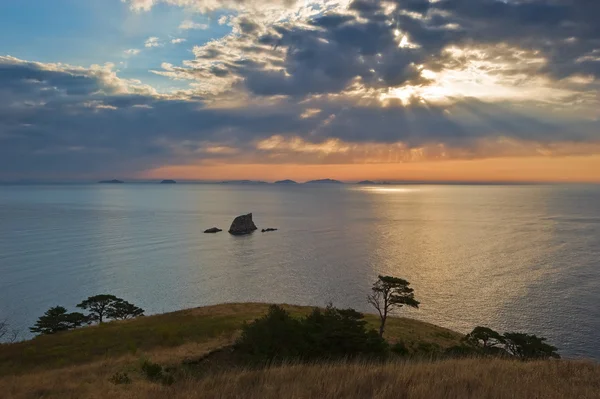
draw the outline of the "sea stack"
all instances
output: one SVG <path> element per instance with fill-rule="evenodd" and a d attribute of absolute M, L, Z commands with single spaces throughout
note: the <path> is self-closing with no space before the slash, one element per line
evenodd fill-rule
<path fill-rule="evenodd" d="M 252 213 L 236 217 L 231 225 L 230 230 L 229 228 L 229 233 L 233 235 L 244 235 L 249 234 L 258 229 L 257 228 L 253 221 L 252 217 Z"/>

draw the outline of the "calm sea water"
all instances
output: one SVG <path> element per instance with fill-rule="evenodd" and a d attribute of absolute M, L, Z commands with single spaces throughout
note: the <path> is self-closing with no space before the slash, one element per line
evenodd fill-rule
<path fill-rule="evenodd" d="M 317 186 L 161 185 L 157 184 L 107 185 L 0 186 L 0 318 L 8 318 L 13 326 L 25 330 L 48 308 L 59 304 L 70 308 L 91 294 L 114 293 L 155 313 L 224 302 L 253 301 L 319 305 L 332 304 L 369 311 L 365 298 L 378 273 L 408 278 L 423 306 L 403 314 L 465 332 L 480 324 L 502 331 L 516 330 L 544 335 L 567 356 L 600 358 L 600 186 Z M 204 229 L 215 226 L 227 230 L 234 216 L 251 211 L 259 228 L 276 227 L 280 231 L 241 237 L 202 234 Z"/>

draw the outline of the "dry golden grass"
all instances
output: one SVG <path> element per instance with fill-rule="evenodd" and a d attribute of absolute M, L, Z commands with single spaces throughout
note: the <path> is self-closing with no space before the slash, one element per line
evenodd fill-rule
<path fill-rule="evenodd" d="M 151 399 L 234 398 L 254 399 L 305 398 L 385 398 L 430 399 L 441 398 L 456 399 L 511 398 L 567 399 L 574 398 L 589 399 L 600 398 L 600 365 L 592 363 L 564 361 L 523 362 L 494 359 L 465 359 L 433 362 L 416 362 L 377 364 L 292 365 L 255 371 L 241 370 L 200 378 L 185 378 L 168 387 L 149 382 L 132 372 L 133 382 L 127 385 L 114 385 L 108 381 L 114 370 L 126 368 L 126 364 L 111 361 L 24 376 L 0 378 L 0 391 L 5 399 L 27 399 L 50 398 L 71 399 L 80 398 L 103 399 L 109 398 L 122 399 L 147 398 Z"/>
<path fill-rule="evenodd" d="M 0 399 L 104 399 L 167 398 L 171 399 L 220 398 L 268 399 L 273 398 L 428 398 L 538 398 L 542 399 L 600 398 L 600 365 L 595 363 L 556 361 L 526 363 L 506 360 L 481 359 L 448 360 L 433 362 L 416 361 L 381 364 L 345 363 L 313 365 L 292 365 L 261 370 L 230 370 L 202 375 L 180 366 L 184 360 L 198 358 L 211 351 L 233 343 L 243 321 L 254 319 L 267 311 L 268 304 L 227 304 L 187 310 L 87 328 L 9 345 L 0 345 Z M 461 338 L 460 334 L 440 327 L 410 319 L 390 319 L 386 335 L 391 342 L 402 340 L 410 347 L 425 343 L 445 348 L 456 345 Z M 148 381 L 141 373 L 140 365 L 143 358 L 168 366 L 177 366 L 176 382 L 170 387 Z M 116 372 L 129 374 L 131 384 L 114 385 L 110 379 Z M 294 315 L 307 314 L 312 308 L 284 305 Z M 366 318 L 374 327 L 377 320 L 373 315 Z"/>

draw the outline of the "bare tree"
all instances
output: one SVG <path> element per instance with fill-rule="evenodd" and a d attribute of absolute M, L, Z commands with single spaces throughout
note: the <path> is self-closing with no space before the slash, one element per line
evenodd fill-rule
<path fill-rule="evenodd" d="M 372 293 L 367 298 L 368 302 L 377 310 L 380 317 L 380 322 L 379 335 L 383 338 L 387 318 L 391 310 L 405 306 L 409 306 L 417 309 L 420 303 L 414 299 L 414 290 L 409 287 L 410 283 L 404 279 L 388 276 L 383 276 L 379 275 L 377 281 L 373 284 Z"/>
<path fill-rule="evenodd" d="M 9 342 L 7 343 L 12 343 L 16 341 L 17 341 L 19 334 L 17 330 L 11 329 L 7 321 L 5 320 L 0 320 L 0 343 Z"/>

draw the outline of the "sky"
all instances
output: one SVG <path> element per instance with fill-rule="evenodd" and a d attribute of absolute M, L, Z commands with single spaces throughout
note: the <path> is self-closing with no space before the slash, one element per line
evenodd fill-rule
<path fill-rule="evenodd" d="M 208 180 L 249 179 L 269 180 L 334 178 L 343 180 L 557 182 L 600 182 L 600 0 L 283 0 L 0 0 L 0 180 L 173 179 Z"/>

